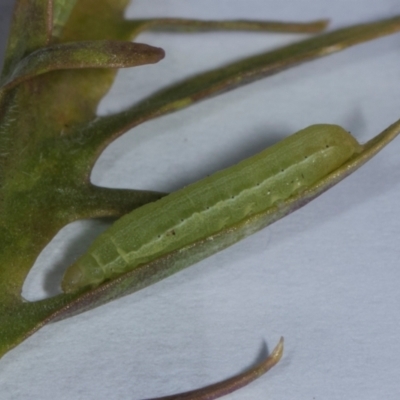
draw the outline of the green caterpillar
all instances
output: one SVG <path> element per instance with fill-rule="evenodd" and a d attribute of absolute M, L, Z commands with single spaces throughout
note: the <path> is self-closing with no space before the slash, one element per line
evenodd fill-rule
<path fill-rule="evenodd" d="M 96 239 L 86 253 L 66 271 L 62 284 L 63 292 L 71 292 L 86 287 L 96 287 L 106 280 L 113 278 L 134 268 L 229 227 L 257 213 L 262 212 L 297 193 L 309 187 L 342 165 L 361 149 L 361 145 L 347 132 L 339 126 L 322 124 L 311 126 L 300 131 L 262 152 L 231 167 L 216 173 L 154 202 L 137 209 L 118 220 L 111 228 Z"/>

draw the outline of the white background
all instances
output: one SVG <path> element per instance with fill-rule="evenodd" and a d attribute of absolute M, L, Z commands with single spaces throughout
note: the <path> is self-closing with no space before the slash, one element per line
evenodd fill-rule
<path fill-rule="evenodd" d="M 400 394 L 399 250 L 400 228 L 400 138 L 363 168 L 309 205 L 248 239 L 156 285 L 92 311 L 44 328 L 0 360 L 0 391 L 2 400 L 104 400 L 138 400 L 194 389 L 231 376 L 252 365 L 274 347 L 282 334 L 285 338 L 285 354 L 280 364 L 264 377 L 225 399 L 260 399 L 281 400 L 398 399 Z M 348 129 L 360 142 L 365 142 L 400 117 L 400 33 L 309 63 L 220 96 L 183 111 L 145 124 L 128 133 L 109 148 L 100 159 L 93 173 L 93 181 L 98 185 L 171 191 L 253 154 L 299 129 L 314 123 L 336 123 Z M 139 41 L 163 47 L 167 53 L 166 59 L 157 65 L 121 71 L 112 90 L 99 107 L 99 114 L 107 114 L 128 106 L 161 87 L 187 76 L 300 39 L 300 35 L 252 33 L 151 34 L 140 35 Z M 128 17 L 170 16 L 213 19 L 222 18 L 247 18 L 303 21 L 328 17 L 332 19 L 331 29 L 400 14 L 399 0 L 135 0 L 127 12 Z M 65 267 L 78 251 L 83 237 L 88 240 L 104 225 L 97 223 L 74 223 L 62 231 L 40 258 L 24 287 L 24 296 L 32 300 L 56 293 L 54 280 L 63 272 L 54 272 L 55 265 Z M 10 0 L 2 0 L 0 11 L 2 42 L 4 38 Z"/>

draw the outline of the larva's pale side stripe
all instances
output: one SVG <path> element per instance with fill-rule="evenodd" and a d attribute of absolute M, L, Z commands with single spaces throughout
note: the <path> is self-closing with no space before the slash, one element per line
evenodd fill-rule
<path fill-rule="evenodd" d="M 309 187 L 342 165 L 362 148 L 348 132 L 336 125 L 313 125 L 296 133 L 288 138 L 252 157 L 243 161 L 238 164 L 188 186 L 157 201 L 143 206 L 120 219 L 107 231 L 96 239 L 86 254 L 68 269 L 61 284 L 65 292 L 71 292 L 87 286 L 97 286 L 106 280 L 113 278 L 138 266 L 211 235 L 237 223 L 257 213 L 262 212 L 297 193 Z"/>

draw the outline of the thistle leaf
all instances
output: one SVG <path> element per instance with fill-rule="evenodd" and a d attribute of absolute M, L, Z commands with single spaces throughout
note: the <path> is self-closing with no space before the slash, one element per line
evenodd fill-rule
<path fill-rule="evenodd" d="M 303 25 L 241 21 L 230 22 L 163 19 L 124 21 L 123 12 L 129 0 L 98 0 L 64 1 L 18 0 L 2 75 L 3 90 L 0 103 L 0 357 L 48 322 L 60 320 L 140 289 L 180 270 L 232 244 L 306 204 L 357 169 L 400 133 L 399 121 L 363 146 L 363 151 L 340 168 L 308 189 L 267 212 L 255 215 L 230 230 L 225 230 L 172 253 L 157 258 L 94 289 L 72 294 L 62 294 L 46 300 L 27 302 L 21 296 L 22 285 L 38 255 L 56 233 L 66 224 L 79 218 L 106 216 L 120 216 L 163 195 L 155 192 L 98 188 L 90 183 L 90 174 L 95 161 L 105 146 L 128 129 L 150 119 L 188 106 L 198 101 L 312 59 L 334 53 L 352 45 L 398 31 L 400 27 L 400 17 L 338 30 L 220 68 L 183 81 L 161 91 L 118 114 L 101 118 L 96 117 L 96 107 L 112 83 L 115 73 L 112 69 L 158 61 L 164 55 L 160 49 L 127 42 L 144 29 L 213 30 L 278 30 L 315 32 L 325 28 L 325 21 Z M 218 393 L 225 393 L 237 386 L 238 379 L 217 386 Z M 188 398 L 199 396 L 216 396 L 213 387 L 201 392 L 191 393 Z M 247 382 L 252 375 L 239 375 Z"/>

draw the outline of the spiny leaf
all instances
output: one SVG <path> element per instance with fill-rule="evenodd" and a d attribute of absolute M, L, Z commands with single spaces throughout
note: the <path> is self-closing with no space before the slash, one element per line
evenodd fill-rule
<path fill-rule="evenodd" d="M 94 307 L 155 282 L 237 241 L 300 207 L 342 179 L 365 162 L 399 133 L 400 123 L 394 125 L 364 146 L 364 151 L 341 168 L 308 190 L 292 198 L 269 213 L 259 214 L 236 226 L 233 230 L 222 232 L 180 250 L 154 260 L 93 290 L 69 295 L 64 294 L 37 302 L 26 302 L 21 297 L 21 287 L 36 257 L 58 229 L 73 219 L 85 216 L 120 215 L 130 209 L 162 195 L 154 192 L 118 191 L 94 187 L 89 181 L 90 172 L 96 158 L 104 146 L 131 126 L 163 114 L 180 109 L 204 98 L 319 56 L 329 54 L 359 42 L 399 30 L 399 17 L 377 23 L 340 30 L 204 74 L 162 91 L 124 112 L 113 116 L 99 119 L 95 115 L 96 105 L 109 88 L 116 72 L 108 70 L 70 70 L 80 64 L 73 59 L 75 48 L 68 54 L 52 58 L 48 49 L 66 49 L 73 42 L 108 40 L 126 41 L 143 29 L 161 27 L 204 29 L 244 29 L 265 30 L 268 26 L 255 22 L 205 22 L 176 20 L 140 21 L 124 21 L 123 12 L 128 0 L 79 0 L 74 8 L 63 0 L 55 0 L 56 17 L 50 19 L 50 1 L 18 0 L 4 75 L 8 77 L 9 90 L 0 101 L 0 159 L 1 163 L 0 230 L 0 356 L 48 322 L 58 320 Z M 247 380 L 262 371 L 256 370 L 221 385 L 189 394 L 190 399 L 212 398 L 235 388 L 241 379 Z M 62 58 L 69 70 L 53 71 Z M 99 66 L 113 66 L 108 58 L 102 61 Z M 60 30 L 52 36 L 53 21 Z M 26 33 L 28 27 L 34 38 L 29 38 Z M 322 24 L 317 25 L 316 30 L 323 28 Z M 14 70 L 19 62 L 19 71 Z"/>
<path fill-rule="evenodd" d="M 93 163 L 92 148 L 85 146 L 94 132 L 86 129 L 95 122 L 95 112 L 98 102 L 111 85 L 115 72 L 109 69 L 87 70 L 65 70 L 39 75 L 37 73 L 51 69 L 51 63 L 32 67 L 31 63 L 39 53 L 45 58 L 50 54 L 33 47 L 13 46 L 11 39 L 10 55 L 20 55 L 13 58 L 13 62 L 21 62 L 19 72 L 11 70 L 5 76 L 13 76 L 15 80 L 9 79 L 10 87 L 0 100 L 0 132 L 1 194 L 0 247 L 1 353 L 5 352 L 43 324 L 50 316 L 54 317 L 72 299 L 61 296 L 49 302 L 25 303 L 20 296 L 22 285 L 38 254 L 62 226 L 78 218 L 101 216 L 118 216 L 140 205 L 161 197 L 159 193 L 143 191 L 114 191 L 90 185 L 89 176 Z M 127 40 L 133 36 L 132 26 L 123 19 L 123 12 L 128 0 L 80 0 L 73 9 L 57 41 L 64 46 L 84 40 Z M 12 39 L 18 42 L 20 34 L 25 31 L 23 15 L 28 15 L 46 31 L 46 42 L 49 36 L 48 22 L 36 13 L 28 13 L 33 10 L 22 8 L 29 3 L 21 1 L 14 20 Z M 41 43 L 40 48 L 58 48 L 55 44 Z M 29 61 L 24 68 L 20 57 L 26 57 Z M 69 6 L 62 10 L 64 18 L 70 10 Z M 19 86 L 11 87 L 11 82 L 19 82 Z M 40 4 L 33 1 L 30 6 Z M 33 79 L 22 81 L 29 76 Z M 18 53 L 20 48 L 25 50 Z"/>
<path fill-rule="evenodd" d="M 39 303 L 34 307 L 21 302 L 17 307 L 20 289 L 34 259 L 44 244 L 63 224 L 80 215 L 104 215 L 108 212 L 119 212 L 125 209 L 135 195 L 131 194 L 124 198 L 116 196 L 114 207 L 108 202 L 104 209 L 96 209 L 95 190 L 88 182 L 90 168 L 100 150 L 111 138 L 110 133 L 115 137 L 130 126 L 156 116 L 182 107 L 220 91 L 234 87 L 238 83 L 245 83 L 266 73 L 279 71 L 276 65 L 288 67 L 289 63 L 339 50 L 349 44 L 378 36 L 398 29 L 398 18 L 378 23 L 345 29 L 297 44 L 208 73 L 163 91 L 129 110 L 116 116 L 92 120 L 94 107 L 100 97 L 98 92 L 90 99 L 88 87 L 103 75 L 87 74 L 83 71 L 60 71 L 51 75 L 51 79 L 46 75 L 36 77 L 30 85 L 23 83 L 12 91 L 13 103 L 32 111 L 27 115 L 23 114 L 7 123 L 7 128 L 29 133 L 27 139 L 10 154 L 19 154 L 22 149 L 30 148 L 30 157 L 22 159 L 12 158 L 18 161 L 13 168 L 20 171 L 30 171 L 30 178 L 23 174 L 11 174 L 6 187 L 10 191 L 2 207 L 7 218 L 2 222 L 5 229 L 1 230 L 4 262 L 0 268 L 0 275 L 14 281 L 13 286 L 0 278 L 3 293 L 13 299 L 13 303 L 3 301 L 5 309 L 19 309 L 18 315 L 24 314 L 25 321 L 23 325 L 14 324 L 12 329 L 14 340 L 12 344 L 5 342 L 3 349 L 13 346 L 48 321 L 90 308 L 154 282 L 240 239 L 248 227 L 239 228 L 235 234 L 216 240 L 211 248 L 208 243 L 199 243 L 192 251 L 184 250 L 185 261 L 172 255 L 166 259 L 157 260 L 146 268 L 138 271 L 138 275 L 121 277 L 99 291 L 95 291 L 63 300 L 63 295 Z M 79 14 L 74 11 L 69 21 L 76 23 L 88 11 L 89 0 L 78 4 Z M 281 208 L 274 217 L 268 216 L 255 222 L 252 229 L 256 229 L 285 215 Z M 14 224 L 12 215 L 25 215 L 24 233 L 17 224 L 12 235 L 8 229 Z M 36 221 L 33 216 L 42 214 L 44 209 L 54 215 L 52 219 Z M 18 195 L 22 188 L 31 187 L 34 191 L 22 197 Z M 160 194 L 142 193 L 141 198 L 146 201 Z M 39 119 L 39 115 L 46 115 L 46 125 L 44 131 Z M 112 14 L 116 18 L 122 12 L 116 8 Z M 42 165 L 40 161 L 42 157 L 52 162 Z M 109 9 L 112 5 L 106 1 L 101 6 Z M 289 52 L 297 49 L 296 57 L 290 57 Z M 56 189 L 49 197 L 49 186 Z M 17 197 L 12 193 L 11 188 L 17 189 Z M 17 335 L 16 328 L 22 326 L 21 331 Z M 58 104 L 65 104 L 67 108 L 60 108 Z M 46 86 L 46 92 L 37 89 Z M 1 140 L 5 140 L 8 135 L 2 135 Z M 36 306 L 41 312 L 35 314 Z M 46 309 L 46 318 L 41 310 Z M 376 28 L 371 34 L 370 28 Z M 294 208 L 288 207 L 287 212 Z"/>

